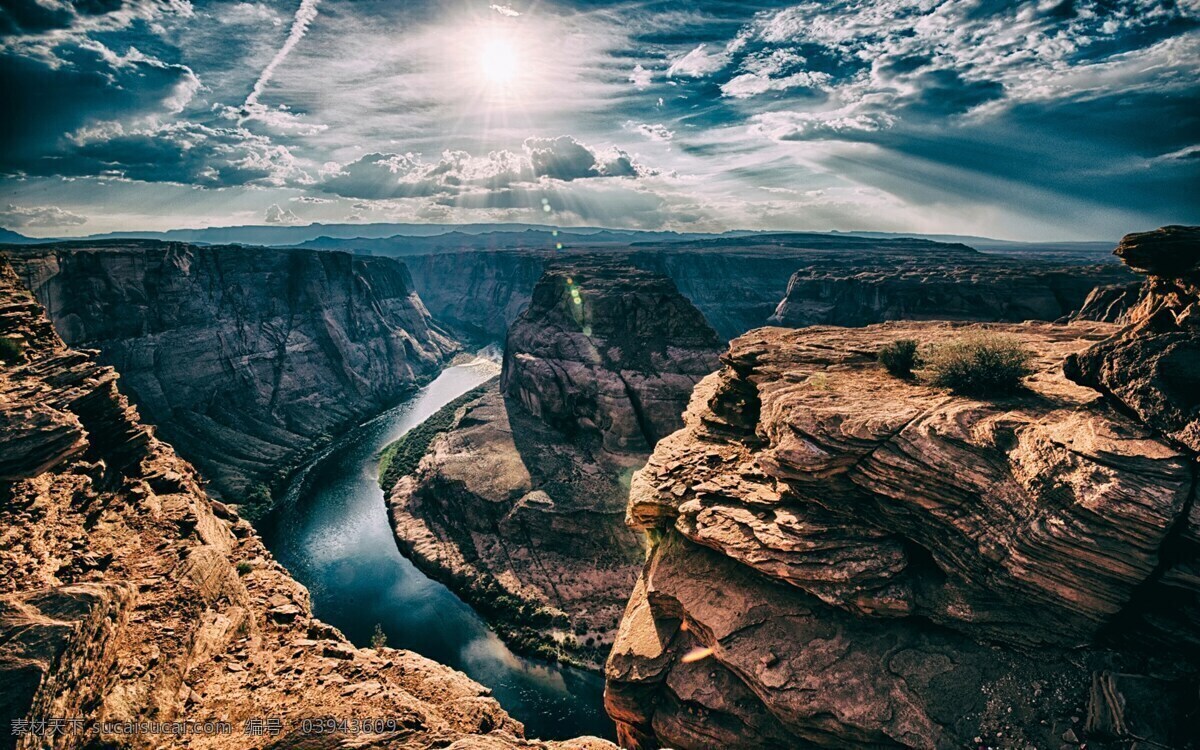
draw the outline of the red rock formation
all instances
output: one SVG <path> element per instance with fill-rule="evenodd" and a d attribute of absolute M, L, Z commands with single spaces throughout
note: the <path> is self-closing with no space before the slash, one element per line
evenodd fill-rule
<path fill-rule="evenodd" d="M 930 343 L 962 336 L 971 326 L 913 323 L 862 328 L 760 329 L 733 341 L 721 371 L 704 380 L 693 394 L 684 429 L 660 442 L 646 467 L 634 477 L 628 521 L 658 541 L 630 602 L 608 665 L 607 703 L 628 747 L 990 747 L 1127 746 L 1136 736 L 1171 747 L 1189 747 L 1199 660 L 1183 629 L 1139 618 L 1148 594 L 1188 607 L 1200 580 L 1170 562 L 1187 553 L 1196 481 L 1195 459 L 1061 375 L 1063 358 L 1110 337 L 1116 327 L 1097 323 L 995 325 L 1037 354 L 1025 394 L 994 401 L 969 399 L 888 375 L 874 360 L 880 346 L 903 337 Z"/>

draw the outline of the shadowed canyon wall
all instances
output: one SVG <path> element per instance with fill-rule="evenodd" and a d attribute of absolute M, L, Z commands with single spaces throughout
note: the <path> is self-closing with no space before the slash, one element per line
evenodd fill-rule
<path fill-rule="evenodd" d="M 683 425 L 680 416 L 694 385 L 717 365 L 718 336 L 667 278 L 608 259 L 554 262 L 535 285 L 531 303 L 509 329 L 501 380 L 456 409 L 445 432 L 430 443 L 420 463 L 387 490 L 397 539 L 408 555 L 478 605 L 506 638 L 520 648 L 599 669 L 644 553 L 640 539 L 623 524 L 629 477 L 641 465 L 657 440 Z"/>
<path fill-rule="evenodd" d="M 14 254 L 12 265 L 41 302 L 69 346 L 98 349 L 100 360 L 122 374 L 121 386 L 168 442 L 197 466 L 222 498 L 240 504 L 255 485 L 269 484 L 305 458 L 319 443 L 389 406 L 436 373 L 456 344 L 431 321 L 403 264 L 393 260 L 323 252 L 139 242 L 26 249 Z"/>

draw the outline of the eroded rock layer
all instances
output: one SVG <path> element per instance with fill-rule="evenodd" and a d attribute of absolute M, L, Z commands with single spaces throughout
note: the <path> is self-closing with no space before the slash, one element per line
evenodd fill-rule
<path fill-rule="evenodd" d="M 68 350 L 8 265 L 0 261 L 0 334 L 8 352 L 0 369 L 0 627 L 0 711 L 6 746 L 72 748 L 137 748 L 352 747 L 606 748 L 610 743 L 587 739 L 556 743 L 531 742 L 484 688 L 461 674 L 405 650 L 355 648 L 337 631 L 312 617 L 307 592 L 271 558 L 247 522 L 205 494 L 195 470 L 155 437 L 117 389 L 116 373 L 89 354 Z M 184 722 L 228 722 L 229 733 L 207 731 L 184 736 L 122 731 L 128 722 Z M 306 735 L 305 719 L 384 719 L 366 730 Z M 246 731 L 250 721 L 272 721 L 272 731 Z M 13 720 L 25 720 L 26 734 L 12 733 Z"/>
<path fill-rule="evenodd" d="M 404 266 L 395 260 L 331 253 L 235 247 L 206 247 L 160 242 L 116 242 L 23 249 L 12 260 L 18 273 L 37 296 L 68 345 L 99 349 L 101 362 L 121 372 L 121 386 L 169 443 L 198 467 L 223 499 L 240 504 L 252 485 L 269 484 L 332 435 L 391 404 L 432 375 L 456 345 L 432 324 Z"/>
<path fill-rule="evenodd" d="M 473 601 L 517 647 L 599 668 L 644 554 L 639 537 L 622 524 L 631 473 L 643 463 L 655 441 L 682 425 L 682 413 L 694 384 L 717 365 L 717 335 L 666 277 L 595 258 L 550 268 L 536 286 L 530 306 L 510 328 L 501 381 L 458 409 L 444 434 L 432 442 L 416 470 L 388 490 L 392 517 L 399 543 L 409 556 Z"/>
<path fill-rule="evenodd" d="M 594 258 L 588 262 L 551 266 L 535 287 L 529 309 L 508 329 L 501 385 L 505 395 L 520 402 L 529 413 L 570 436 L 598 437 L 607 452 L 646 453 L 660 438 L 677 429 L 693 385 L 713 369 L 721 343 L 698 310 L 683 297 L 666 277 Z"/>
<path fill-rule="evenodd" d="M 640 243 L 627 247 L 588 248 L 585 239 L 564 237 L 567 246 L 561 250 L 516 249 L 405 256 L 420 293 L 435 318 L 463 335 L 499 341 L 527 305 L 546 262 L 597 255 L 667 276 L 725 341 L 773 321 L 783 325 L 862 325 L 896 319 L 1053 320 L 1078 310 L 1094 287 L 1128 282 L 1134 277 L 1118 264 L 1102 265 L 988 255 L 962 245 L 911 239 L 884 239 L 792 233 L 670 243 Z"/>
<path fill-rule="evenodd" d="M 607 704 L 627 747 L 801 747 L 1129 747 L 1136 738 L 1182 749 L 1194 740 L 1198 653 L 1177 619 L 1166 623 L 1139 616 L 1149 595 L 1188 606 L 1200 584 L 1179 559 L 1194 560 L 1195 457 L 1062 375 L 1063 358 L 1108 339 L 1116 327 L 1099 323 L 994 325 L 1035 353 L 1027 392 L 999 400 L 970 399 L 887 374 L 874 360 L 880 346 L 903 337 L 930 344 L 964 336 L 976 326 L 946 323 L 896 323 L 861 328 L 760 329 L 734 340 L 720 370 L 696 386 L 683 429 L 659 442 L 648 464 L 633 479 L 628 520 L 656 543 L 629 604 L 607 667 Z"/>

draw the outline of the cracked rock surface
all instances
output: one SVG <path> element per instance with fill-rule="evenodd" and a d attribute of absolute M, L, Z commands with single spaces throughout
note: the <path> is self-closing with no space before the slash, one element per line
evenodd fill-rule
<path fill-rule="evenodd" d="M 1067 731 L 1089 747 L 1129 747 L 1139 738 L 1175 748 L 1192 746 L 1198 664 L 1192 625 L 1145 614 L 1192 605 L 1200 580 L 1194 576 L 1196 466 L 1194 454 L 1063 374 L 1063 359 L 1109 340 L 1118 326 L 1090 322 L 1065 325 L 1030 323 L 985 326 L 1020 340 L 1034 355 L 1034 372 L 1019 395 L 995 400 L 971 399 L 888 374 L 874 359 L 880 346 L 905 337 L 928 344 L 964 336 L 978 325 L 946 323 L 894 323 L 859 328 L 758 329 L 733 341 L 720 370 L 696 386 L 682 430 L 659 442 L 647 466 L 633 478 L 628 522 L 659 539 L 630 600 L 607 667 L 607 704 L 626 746 L 639 748 L 798 747 L 1060 747 Z"/>

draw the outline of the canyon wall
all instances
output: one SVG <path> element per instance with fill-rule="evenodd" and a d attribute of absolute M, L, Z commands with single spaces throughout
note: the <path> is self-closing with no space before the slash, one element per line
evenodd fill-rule
<path fill-rule="evenodd" d="M 499 341 L 529 301 L 545 263 L 559 259 L 610 258 L 667 276 L 725 341 L 770 322 L 796 327 L 815 324 L 862 325 L 896 319 L 1053 320 L 1080 309 L 1092 288 L 1129 281 L 1132 275 L 1119 265 L 1079 265 L 981 254 L 965 246 L 921 240 L 891 240 L 792 234 L 597 249 L 571 248 L 560 251 L 504 250 L 406 256 L 417 288 L 433 315 L 465 337 Z"/>
<path fill-rule="evenodd" d="M 423 568 L 447 582 L 487 614 L 502 634 L 517 647 L 598 669 L 644 554 L 639 538 L 622 524 L 630 474 L 642 464 L 656 440 L 682 426 L 681 414 L 694 384 L 717 365 L 718 338 L 697 310 L 663 276 L 595 257 L 552 264 L 533 290 L 531 304 L 509 329 L 501 380 L 454 409 L 445 432 L 430 443 L 418 465 L 387 491 L 399 546 Z"/>
<path fill-rule="evenodd" d="M 626 747 L 1037 748 L 1195 747 L 1200 676 L 1200 512 L 1197 507 L 1195 348 L 1195 241 L 1179 229 L 1164 238 L 1127 238 L 1125 258 L 1158 288 L 1137 324 L 998 324 L 985 327 L 1017 339 L 1035 355 L 1025 391 L 1000 399 L 975 399 L 888 375 L 874 358 L 881 346 L 903 337 L 930 344 L 962 338 L 980 327 L 959 323 L 894 323 L 858 328 L 761 329 L 734 340 L 719 370 L 696 386 L 682 430 L 659 442 L 646 467 L 634 476 L 627 519 L 653 543 L 608 662 L 606 704 Z"/>
<path fill-rule="evenodd" d="M 308 593 L 271 558 L 249 524 L 230 508 L 207 497 L 195 470 L 155 437 L 117 387 L 119 377 L 91 354 L 67 348 L 7 263 L 0 261 L 0 502 L 0 716 L 5 728 L 0 746 L 26 748 L 148 748 L 185 745 L 192 748 L 329 747 L 465 747 L 600 750 L 614 746 L 589 737 L 559 743 L 525 740 L 521 725 L 508 716 L 484 688 L 463 675 L 405 650 L 355 648 L 336 630 L 311 616 Z M 183 735 L 127 731 L 136 722 L 162 722 Z M 348 721 L 378 717 L 382 722 L 326 731 L 325 717 Z M 191 734 L 182 722 L 225 722 Z"/>
<path fill-rule="evenodd" d="M 790 278 L 785 296 L 769 320 L 774 324 L 795 327 L 818 325 L 860 326 L 892 320 L 946 320 L 1018 322 L 1028 320 L 1056 320 L 1080 310 L 1098 285 L 1109 285 L 1126 277 L 1127 272 L 1116 266 L 1051 267 L 1043 264 L 984 256 L 967 262 L 958 259 L 904 258 L 886 266 L 844 269 L 817 267 L 799 270 Z"/>
<path fill-rule="evenodd" d="M 404 266 L 398 261 L 336 253 L 233 247 L 208 247 L 151 242 L 29 248 L 14 254 L 12 263 L 70 346 L 99 349 L 99 360 L 122 373 L 121 386 L 165 439 L 201 470 L 218 496 L 239 504 L 303 460 L 321 442 L 392 404 L 433 375 L 457 345 L 432 322 Z"/>

